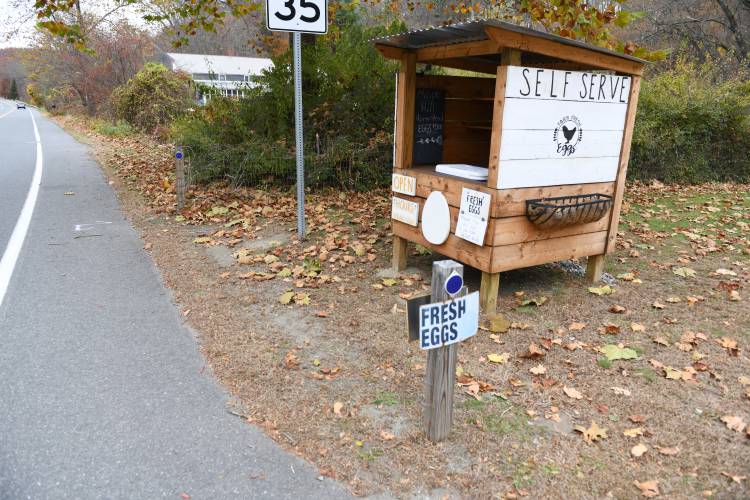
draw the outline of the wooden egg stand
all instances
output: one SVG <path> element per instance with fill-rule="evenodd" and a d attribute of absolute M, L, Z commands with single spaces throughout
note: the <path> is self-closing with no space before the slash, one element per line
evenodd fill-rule
<path fill-rule="evenodd" d="M 641 60 L 552 35 L 496 21 L 480 21 L 375 39 L 375 46 L 385 57 L 400 60 L 397 90 L 394 173 L 416 179 L 415 196 L 393 193 L 399 198 L 419 204 L 419 221 L 425 200 L 434 190 L 442 192 L 450 207 L 451 233 L 443 244 L 433 245 L 424 238 L 420 227 L 393 220 L 393 268 L 400 271 L 406 268 L 408 242 L 414 242 L 482 271 L 480 294 L 482 310 L 492 313 L 496 310 L 500 272 L 573 258 L 588 257 L 587 279 L 593 283 L 601 278 L 604 255 L 614 249 L 624 188 L 641 77 L 645 63 Z M 509 170 L 501 156 L 504 111 L 509 70 L 513 66 L 569 72 L 595 72 L 611 75 L 610 86 L 618 75 L 629 82 L 629 90 L 624 90 L 627 102 L 619 105 L 622 115 L 615 153 L 607 159 L 612 173 L 606 181 L 502 188 L 499 182 Z M 488 181 L 477 181 L 436 173 L 434 164 L 414 165 L 415 107 L 417 89 L 440 89 L 444 94 L 442 163 L 462 163 L 488 166 Z M 600 221 L 544 230 L 526 218 L 526 201 L 592 193 L 612 196 L 611 209 Z M 454 235 L 464 187 L 492 195 L 490 215 L 483 246 L 477 245 Z M 490 78 L 417 75 L 418 62 L 494 75 Z M 562 164 L 562 168 L 580 168 L 581 162 L 574 161 Z M 552 142 L 552 124 L 548 135 Z"/>

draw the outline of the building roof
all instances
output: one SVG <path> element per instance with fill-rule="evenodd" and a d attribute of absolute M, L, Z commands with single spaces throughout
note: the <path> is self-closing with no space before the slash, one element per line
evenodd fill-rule
<path fill-rule="evenodd" d="M 405 33 L 387 36 L 372 40 L 375 44 L 410 50 L 414 50 L 434 46 L 442 46 L 467 42 L 484 41 L 491 39 L 486 31 L 485 27 L 495 27 L 511 32 L 547 40 L 568 46 L 581 48 L 617 57 L 639 63 L 645 64 L 645 61 L 635 57 L 615 52 L 604 48 L 544 32 L 496 20 L 489 19 L 438 27 L 434 27 Z"/>
<path fill-rule="evenodd" d="M 241 57 L 195 54 L 165 53 L 173 62 L 173 70 L 181 70 L 193 74 L 205 74 L 210 73 L 232 75 L 258 75 L 263 69 L 267 69 L 273 66 L 271 59 L 265 58 Z"/>

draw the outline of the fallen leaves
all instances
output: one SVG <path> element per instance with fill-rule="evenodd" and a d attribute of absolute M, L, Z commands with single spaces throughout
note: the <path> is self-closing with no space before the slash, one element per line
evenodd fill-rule
<path fill-rule="evenodd" d="M 633 322 L 630 326 L 631 326 L 631 330 L 635 333 L 645 333 L 646 329 L 644 325 L 637 323 Z"/>
<path fill-rule="evenodd" d="M 637 359 L 638 355 L 636 351 L 630 348 L 627 348 L 621 345 L 609 344 L 601 348 L 600 350 L 605 356 L 609 361 L 624 360 Z"/>
<path fill-rule="evenodd" d="M 588 290 L 591 293 L 600 296 L 610 295 L 614 293 L 614 289 L 610 286 L 609 285 L 605 285 L 601 287 L 589 287 Z"/>
<path fill-rule="evenodd" d="M 538 346 L 534 343 L 531 343 L 528 348 L 526 352 L 520 355 L 521 358 L 532 359 L 536 359 L 542 357 L 544 357 L 546 353 Z"/>
<path fill-rule="evenodd" d="M 491 353 L 487 355 L 487 359 L 492 363 L 503 364 L 507 363 L 510 358 L 510 353 L 505 353 L 499 354 L 495 353 Z"/>
<path fill-rule="evenodd" d="M 633 484 L 640 490 L 642 496 L 649 498 L 651 498 L 661 495 L 658 487 L 658 480 L 652 480 L 641 482 L 636 480 Z"/>
<path fill-rule="evenodd" d="M 380 433 L 380 437 L 385 441 L 391 441 L 395 439 L 396 437 L 395 435 L 387 431 L 381 429 Z"/>
<path fill-rule="evenodd" d="M 740 350 L 736 340 L 728 336 L 724 336 L 716 341 L 727 351 L 730 356 L 738 356 Z"/>
<path fill-rule="evenodd" d="M 736 432 L 742 432 L 746 427 L 746 423 L 743 418 L 739 416 L 734 416 L 728 415 L 721 418 L 721 420 L 727 427 L 729 429 Z"/>
<path fill-rule="evenodd" d="M 694 277 L 698 274 L 697 273 L 696 271 L 690 268 L 686 267 L 677 267 L 672 269 L 673 273 L 678 276 L 685 278 L 689 278 Z"/>
<path fill-rule="evenodd" d="M 623 314 L 628 310 L 624 307 L 619 305 L 614 304 L 616 305 L 612 305 L 609 309 L 609 313 L 610 312 L 614 314 Z"/>
<path fill-rule="evenodd" d="M 534 367 L 533 367 L 529 370 L 532 374 L 537 375 L 542 375 L 546 373 L 546 367 L 545 367 L 541 364 Z"/>
<path fill-rule="evenodd" d="M 630 452 L 632 456 L 636 458 L 640 458 L 642 456 L 648 451 L 648 447 L 642 443 L 640 443 L 632 447 Z"/>
<path fill-rule="evenodd" d="M 627 396 L 627 397 L 631 396 L 631 391 L 627 389 L 619 387 L 612 387 L 613 392 L 618 395 Z"/>
<path fill-rule="evenodd" d="M 658 452 L 662 455 L 667 456 L 675 456 L 679 454 L 680 450 L 678 447 L 661 447 L 657 446 L 656 448 Z"/>
<path fill-rule="evenodd" d="M 299 367 L 300 363 L 299 359 L 296 354 L 295 350 L 290 350 L 285 354 L 284 363 L 284 368 L 289 369 L 295 369 Z"/>
<path fill-rule="evenodd" d="M 644 432 L 643 428 L 639 427 L 637 428 L 625 429 L 622 434 L 626 437 L 632 438 L 636 437 L 641 436 L 645 433 Z"/>
<path fill-rule="evenodd" d="M 342 402 L 335 402 L 333 406 L 333 410 L 334 414 L 340 417 L 343 416 L 342 411 L 344 406 Z"/>
<path fill-rule="evenodd" d="M 745 480 L 747 479 L 747 476 L 742 476 L 722 471 L 721 474 L 726 477 L 730 479 L 735 483 L 740 484 Z"/>
<path fill-rule="evenodd" d="M 588 444 L 592 444 L 602 439 L 607 439 L 607 428 L 602 428 L 592 419 L 590 426 L 586 428 L 582 426 L 576 426 L 574 430 L 581 433 L 583 438 Z"/>
<path fill-rule="evenodd" d="M 511 327 L 511 323 L 506 317 L 501 314 L 496 314 L 488 317 L 488 328 L 490 332 L 497 333 L 506 333 Z"/>
<path fill-rule="evenodd" d="M 296 292 L 292 291 L 288 291 L 281 294 L 278 299 L 278 302 L 283 305 L 289 305 L 293 302 L 298 305 L 309 305 L 311 300 L 308 293 Z"/>
<path fill-rule="evenodd" d="M 570 398 L 578 400 L 583 399 L 583 395 L 576 389 L 572 387 L 563 386 L 563 392 Z"/>

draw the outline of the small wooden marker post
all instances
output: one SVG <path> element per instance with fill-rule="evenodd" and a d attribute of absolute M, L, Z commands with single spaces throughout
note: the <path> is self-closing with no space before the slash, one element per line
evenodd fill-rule
<path fill-rule="evenodd" d="M 427 435 L 432 442 L 440 442 L 449 436 L 452 427 L 453 403 L 457 356 L 457 344 L 452 344 L 428 351 L 424 393 L 425 400 L 423 417 Z M 464 266 L 452 260 L 433 262 L 431 297 L 432 302 L 441 302 L 451 299 L 445 288 L 445 283 L 454 272 L 463 277 Z"/>
<path fill-rule="evenodd" d="M 176 191 L 177 199 L 177 211 L 184 209 L 186 184 L 185 179 L 184 155 L 182 147 L 178 146 L 175 152 Z"/>

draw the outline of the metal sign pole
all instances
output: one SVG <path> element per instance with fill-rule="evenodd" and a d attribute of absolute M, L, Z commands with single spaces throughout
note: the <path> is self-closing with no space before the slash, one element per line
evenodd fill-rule
<path fill-rule="evenodd" d="M 302 106 L 302 87 L 301 83 L 302 79 L 301 70 L 302 61 L 301 46 L 301 35 L 298 31 L 293 34 L 293 54 L 295 101 L 295 123 L 296 145 L 296 170 L 297 192 L 297 230 L 300 240 L 305 240 L 304 183 L 303 117 Z"/>

